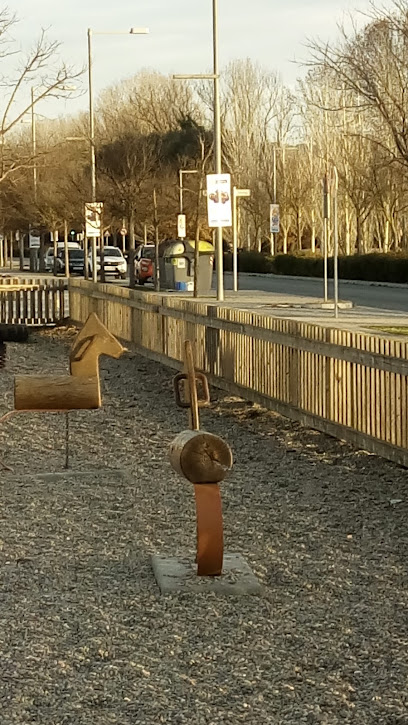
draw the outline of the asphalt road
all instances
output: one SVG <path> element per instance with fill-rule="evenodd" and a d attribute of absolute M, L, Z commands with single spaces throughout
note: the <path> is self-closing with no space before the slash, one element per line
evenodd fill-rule
<path fill-rule="evenodd" d="M 339 280 L 339 299 L 350 300 L 356 305 L 375 308 L 381 311 L 388 310 L 395 310 L 408 312 L 408 285 L 404 285 L 392 287 L 380 283 L 356 282 L 351 282 Z M 323 280 L 317 279 L 292 278 L 283 276 L 268 275 L 262 276 L 242 274 L 239 278 L 239 288 L 245 290 L 256 290 L 276 293 L 314 297 L 323 297 Z M 232 278 L 231 274 L 225 274 L 225 289 L 232 289 Z M 329 297 L 333 298 L 333 282 L 329 279 Z"/>

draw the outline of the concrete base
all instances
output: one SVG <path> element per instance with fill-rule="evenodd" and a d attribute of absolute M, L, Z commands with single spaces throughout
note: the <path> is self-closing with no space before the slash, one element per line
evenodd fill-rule
<path fill-rule="evenodd" d="M 196 565 L 194 561 L 194 554 L 189 557 L 167 557 L 159 555 L 152 555 L 152 565 L 156 580 L 162 594 L 189 593 L 199 594 L 208 593 L 214 593 L 224 595 L 235 595 L 239 596 L 250 595 L 259 595 L 261 591 L 261 586 L 246 561 L 240 554 L 234 553 L 224 554 L 224 563 L 222 576 L 216 577 L 198 577 L 196 573 Z"/>

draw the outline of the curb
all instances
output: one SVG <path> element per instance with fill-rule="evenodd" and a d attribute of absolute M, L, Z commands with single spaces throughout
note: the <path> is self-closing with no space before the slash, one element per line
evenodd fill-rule
<path fill-rule="evenodd" d="M 291 280 L 314 281 L 323 283 L 323 277 L 311 277 L 288 275 L 265 274 L 259 273 L 240 273 L 238 277 L 249 277 L 273 279 L 287 279 Z M 361 285 L 366 286 L 395 288 L 400 289 L 408 289 L 408 283 L 397 283 L 373 281 L 361 280 L 350 280 L 339 278 L 339 284 Z M 232 276 L 232 272 L 227 271 L 223 274 Z M 329 278 L 329 283 L 333 282 L 333 278 Z"/>

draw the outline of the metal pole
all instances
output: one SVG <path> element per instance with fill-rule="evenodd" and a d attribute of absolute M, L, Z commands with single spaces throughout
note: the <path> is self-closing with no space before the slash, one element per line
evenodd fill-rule
<path fill-rule="evenodd" d="M 336 167 L 333 167 L 334 180 L 333 189 L 333 220 L 334 242 L 334 314 L 335 318 L 338 318 L 338 172 Z"/>
<path fill-rule="evenodd" d="M 36 120 L 34 110 L 34 89 L 32 86 L 31 91 L 31 119 L 32 141 L 33 169 L 33 176 L 34 198 L 36 205 L 37 203 L 37 175 L 36 152 Z"/>
<path fill-rule="evenodd" d="M 233 190 L 233 291 L 238 291 L 238 278 L 237 241 L 237 197 L 236 188 L 234 185 Z"/>
<path fill-rule="evenodd" d="M 93 89 L 92 76 L 92 49 L 91 45 L 92 31 L 89 27 L 87 32 L 88 40 L 88 74 L 89 96 L 89 125 L 90 147 L 91 180 L 91 201 L 96 203 L 96 173 L 94 127 Z"/>
<path fill-rule="evenodd" d="M 328 249 L 329 229 L 330 209 L 330 197 L 329 190 L 328 175 L 326 174 L 323 181 L 323 206 L 324 228 L 324 301 L 327 302 L 328 300 Z"/>
<path fill-rule="evenodd" d="M 214 150 L 215 172 L 220 175 L 222 171 L 221 132 L 220 102 L 219 87 L 219 71 L 218 48 L 218 0 L 213 0 L 213 52 L 214 94 Z M 216 227 L 216 234 L 217 277 L 217 301 L 224 301 L 223 260 L 223 232 L 222 227 Z"/>
<path fill-rule="evenodd" d="M 91 45 L 92 31 L 89 27 L 87 32 L 88 42 L 88 76 L 89 98 L 89 126 L 90 148 L 91 182 L 91 201 L 96 203 L 96 173 L 94 120 L 93 94 L 92 73 L 92 49 Z M 97 258 L 96 249 L 97 241 L 94 236 L 92 239 L 92 281 L 97 283 Z"/>
<path fill-rule="evenodd" d="M 183 173 L 181 169 L 179 171 L 179 200 L 180 212 L 178 213 L 182 214 L 183 212 Z"/>
<path fill-rule="evenodd" d="M 276 176 L 277 172 L 276 157 L 276 148 L 273 144 L 273 203 L 276 204 L 277 202 L 277 181 Z M 271 256 L 274 256 L 276 249 L 276 234 L 271 232 Z"/>
<path fill-rule="evenodd" d="M 69 269 L 69 261 L 68 240 L 68 224 L 67 220 L 64 220 L 64 247 L 65 269 L 65 277 L 69 278 L 70 274 Z M 85 258 L 84 261 L 85 263 Z"/>

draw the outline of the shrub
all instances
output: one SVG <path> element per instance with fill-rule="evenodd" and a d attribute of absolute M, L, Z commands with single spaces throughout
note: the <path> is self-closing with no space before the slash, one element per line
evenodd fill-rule
<path fill-rule="evenodd" d="M 384 281 L 400 283 L 408 283 L 408 257 L 401 254 L 395 254 L 369 253 L 371 254 L 339 257 L 339 278 L 370 281 Z M 323 258 L 319 256 L 301 255 L 277 255 L 273 260 L 273 270 L 276 274 L 311 277 L 323 277 L 324 271 Z M 328 258 L 328 276 L 333 278 L 333 258 Z"/>
<path fill-rule="evenodd" d="M 238 255 L 238 271 L 245 273 L 262 273 L 267 274 L 273 272 L 273 259 L 264 255 L 256 251 L 241 251 Z M 232 254 L 224 254 L 224 271 L 232 271 Z"/>

